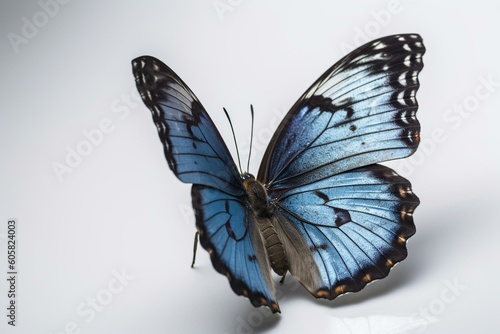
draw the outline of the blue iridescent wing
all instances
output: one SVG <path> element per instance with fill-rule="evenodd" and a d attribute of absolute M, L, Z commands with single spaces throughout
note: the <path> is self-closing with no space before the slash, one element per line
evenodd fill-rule
<path fill-rule="evenodd" d="M 166 65 L 157 59 L 149 56 L 143 56 L 132 61 L 133 70 L 138 90 L 145 104 L 151 111 L 169 166 L 178 178 L 185 183 L 193 183 L 192 196 L 197 228 L 200 234 L 200 243 L 210 254 L 212 262 L 216 270 L 227 276 L 235 293 L 248 297 L 254 306 L 267 305 L 274 312 L 280 312 L 274 295 L 274 287 L 270 275 L 270 267 L 263 245 L 251 220 L 253 216 L 248 213 L 246 195 L 240 176 L 228 150 L 215 126 L 202 105 L 185 83 Z"/>
<path fill-rule="evenodd" d="M 202 105 L 194 94 L 184 82 L 166 65 L 158 59 L 148 56 L 143 56 L 133 60 L 132 64 L 137 88 L 145 104 L 150 110 L 160 138 L 169 167 L 182 182 L 210 186 L 217 188 L 234 195 L 240 195 L 244 190 L 241 184 L 239 173 L 225 144 L 217 129 Z"/>
<path fill-rule="evenodd" d="M 420 200 L 411 192 L 410 183 L 389 169 L 373 163 L 410 156 L 418 147 L 420 126 L 415 114 L 418 106 L 415 95 L 419 87 L 418 75 L 423 66 L 422 59 L 425 49 L 419 35 L 411 34 L 388 36 L 365 44 L 344 57 L 320 77 L 296 103 L 285 117 L 270 142 L 259 170 L 258 179 L 267 186 L 270 203 L 274 209 L 275 221 L 289 258 L 291 272 L 314 296 L 332 299 L 342 293 L 359 290 L 372 280 L 386 276 L 393 265 L 406 257 L 406 241 L 415 231 L 412 215 Z"/>
<path fill-rule="evenodd" d="M 418 197 L 412 192 L 410 183 L 387 167 L 375 164 L 355 169 L 331 176 L 322 180 L 288 190 L 272 200 L 277 203 L 275 207 L 276 224 L 290 259 L 290 271 L 315 297 L 333 299 L 342 293 L 359 291 L 370 282 L 387 276 L 391 268 L 398 262 L 407 257 L 406 242 L 415 232 L 412 214 L 419 203 Z M 298 234 L 305 240 L 301 243 L 293 242 Z"/>
<path fill-rule="evenodd" d="M 260 235 L 256 228 L 252 212 L 245 204 L 245 196 L 235 197 L 214 188 L 197 185 L 193 185 L 192 192 L 192 200 L 195 211 L 197 228 L 200 234 L 200 242 L 211 256 L 213 265 L 217 271 L 227 276 L 233 289 L 236 294 L 248 297 L 254 306 L 267 306 L 274 312 L 280 312 L 275 296 L 274 284 L 270 275 L 270 264 Z"/>
<path fill-rule="evenodd" d="M 419 35 L 411 34 L 384 37 L 365 44 L 344 57 L 323 74 L 294 105 L 279 126 L 266 151 L 257 178 L 270 187 L 279 188 L 313 182 L 337 173 L 359 167 L 388 160 L 406 157 L 412 154 L 418 146 L 420 126 L 415 116 L 418 106 L 415 95 L 419 87 L 418 75 L 423 66 L 422 59 L 425 49 Z"/>

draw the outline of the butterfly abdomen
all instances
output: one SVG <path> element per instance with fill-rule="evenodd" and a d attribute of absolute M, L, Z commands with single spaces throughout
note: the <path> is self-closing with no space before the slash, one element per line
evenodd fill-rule
<path fill-rule="evenodd" d="M 264 242 L 265 247 L 267 251 L 268 257 L 272 268 L 278 275 L 283 276 L 288 269 L 288 262 L 286 254 L 282 243 L 278 236 L 275 228 L 270 218 L 257 218 L 256 221 L 260 232 Z"/>
<path fill-rule="evenodd" d="M 244 180 L 243 183 L 247 193 L 250 207 L 252 208 L 259 233 L 266 249 L 268 258 L 272 268 L 278 275 L 283 276 L 287 271 L 289 267 L 286 253 L 283 244 L 279 238 L 271 218 L 271 214 L 269 206 L 267 192 L 264 186 L 249 173 L 243 175 Z"/>

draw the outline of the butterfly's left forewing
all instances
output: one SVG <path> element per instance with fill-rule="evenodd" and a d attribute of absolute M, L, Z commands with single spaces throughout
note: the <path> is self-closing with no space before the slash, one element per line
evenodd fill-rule
<path fill-rule="evenodd" d="M 166 65 L 158 59 L 148 56 L 137 57 L 132 62 L 133 70 L 137 88 L 144 102 L 151 112 L 161 141 L 164 147 L 164 152 L 170 168 L 183 183 L 202 184 L 224 190 L 232 195 L 239 195 L 244 192 L 239 179 L 239 173 L 228 150 L 215 126 L 199 100 L 184 82 Z"/>
<path fill-rule="evenodd" d="M 226 146 L 212 121 L 202 105 L 190 89 L 169 67 L 156 58 L 144 56 L 133 60 L 133 70 L 138 90 L 144 102 L 151 112 L 160 137 L 169 166 L 178 178 L 185 183 L 192 183 L 192 201 L 196 217 L 196 225 L 200 235 L 200 243 L 210 254 L 213 265 L 217 271 L 227 276 L 235 293 L 248 297 L 254 306 L 267 305 L 274 312 L 279 312 L 271 279 L 270 267 L 262 241 L 252 220 L 253 216 L 247 206 L 247 196 L 237 169 Z"/>

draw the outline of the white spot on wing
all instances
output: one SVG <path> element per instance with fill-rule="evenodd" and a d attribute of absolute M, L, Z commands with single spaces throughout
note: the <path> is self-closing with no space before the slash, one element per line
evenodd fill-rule
<path fill-rule="evenodd" d="M 416 114 L 415 110 L 412 110 L 410 113 L 410 118 L 414 121 L 416 121 Z"/>
<path fill-rule="evenodd" d="M 403 114 L 401 114 L 400 119 L 403 123 L 408 124 L 409 124 L 408 120 L 407 119 L 407 113 Z"/>
<path fill-rule="evenodd" d="M 416 104 L 415 93 L 417 92 L 414 90 L 413 89 L 410 93 L 410 98 L 412 102 L 412 103 Z"/>
<path fill-rule="evenodd" d="M 404 61 L 404 65 L 408 67 L 412 66 L 411 65 L 411 55 L 409 55 L 405 57 Z"/>
<path fill-rule="evenodd" d="M 413 71 L 411 75 L 411 82 L 412 84 L 416 82 L 416 79 L 418 75 L 418 71 Z"/>
<path fill-rule="evenodd" d="M 413 142 L 414 140 L 413 135 L 413 131 L 408 131 L 408 136 L 407 136 L 409 140 Z"/>
<path fill-rule="evenodd" d="M 154 107 L 155 116 L 159 117 L 161 115 L 161 111 L 155 104 Z"/>
<path fill-rule="evenodd" d="M 402 105 L 406 105 L 405 101 L 404 96 L 405 91 L 400 91 L 398 94 L 397 98 L 398 102 Z"/>
<path fill-rule="evenodd" d="M 375 54 L 371 56 L 366 57 L 367 61 L 378 60 L 384 59 L 384 54 L 382 53 L 378 53 L 376 54 Z"/>
<path fill-rule="evenodd" d="M 401 85 L 405 86 L 407 85 L 406 74 L 408 72 L 403 72 L 403 74 L 402 72 L 398 78 L 398 82 L 399 81 Z"/>

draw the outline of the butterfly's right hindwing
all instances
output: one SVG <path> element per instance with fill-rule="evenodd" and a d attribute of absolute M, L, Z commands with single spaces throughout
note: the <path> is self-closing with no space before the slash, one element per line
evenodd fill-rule
<path fill-rule="evenodd" d="M 333 299 L 344 293 L 358 291 L 374 280 L 386 277 L 393 266 L 407 257 L 406 241 L 416 232 L 412 214 L 419 203 L 418 197 L 412 192 L 410 183 L 389 168 L 381 165 L 370 165 L 335 175 L 320 181 L 291 189 L 281 195 L 275 210 L 278 228 L 283 240 L 300 240 L 300 242 L 288 242 L 284 243 L 291 264 L 290 271 L 315 297 Z"/>

